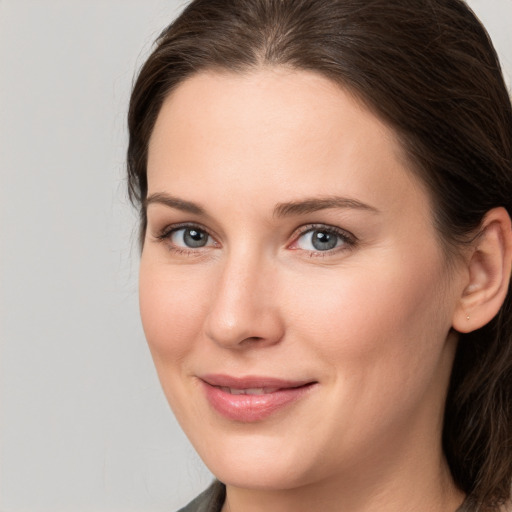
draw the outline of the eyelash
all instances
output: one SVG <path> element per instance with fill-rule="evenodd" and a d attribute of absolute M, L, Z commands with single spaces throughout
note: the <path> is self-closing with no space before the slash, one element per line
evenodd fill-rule
<path fill-rule="evenodd" d="M 339 252 L 349 250 L 355 248 L 358 242 L 357 238 L 349 232 L 336 227 L 324 224 L 309 224 L 298 228 L 292 236 L 293 241 L 288 247 L 297 243 L 299 239 L 307 233 L 317 231 L 335 235 L 342 242 L 342 246 L 322 251 L 310 251 L 309 255 L 311 258 L 316 257 L 327 257 Z M 211 246 L 192 248 L 179 247 L 170 242 L 172 235 L 176 232 L 183 229 L 195 229 L 206 234 L 209 238 L 214 239 L 207 229 L 199 224 L 186 223 L 167 226 L 158 233 L 155 238 L 159 242 L 167 243 L 168 250 L 176 254 L 187 256 L 199 256 L 204 252 L 200 249 L 206 248 Z M 299 249 L 289 249 L 292 250 L 301 250 Z"/>

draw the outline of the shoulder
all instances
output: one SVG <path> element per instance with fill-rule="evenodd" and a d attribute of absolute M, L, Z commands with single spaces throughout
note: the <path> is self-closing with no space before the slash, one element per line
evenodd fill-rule
<path fill-rule="evenodd" d="M 212 485 L 186 506 L 177 512 L 220 512 L 225 499 L 225 487 L 220 481 L 215 481 Z"/>

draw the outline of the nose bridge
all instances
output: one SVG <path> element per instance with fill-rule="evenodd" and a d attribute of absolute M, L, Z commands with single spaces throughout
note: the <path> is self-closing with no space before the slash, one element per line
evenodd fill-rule
<path fill-rule="evenodd" d="M 231 348 L 238 348 L 248 346 L 248 341 L 258 341 L 259 345 L 275 343 L 281 336 L 281 327 L 279 319 L 279 309 L 275 303 L 273 289 L 275 282 L 275 267 L 270 259 L 246 246 L 230 252 L 225 258 L 216 289 L 213 295 L 205 328 L 207 336 L 218 344 Z"/>

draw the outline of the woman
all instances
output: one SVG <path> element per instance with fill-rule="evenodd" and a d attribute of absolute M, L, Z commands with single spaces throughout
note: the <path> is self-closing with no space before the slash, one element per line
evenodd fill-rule
<path fill-rule="evenodd" d="M 461 511 L 508 510 L 512 477 L 512 313 L 509 286 L 512 261 L 512 109 L 495 52 L 483 27 L 461 0 L 194 0 L 165 32 L 139 74 L 130 102 L 128 163 L 130 192 L 141 213 L 140 305 L 144 328 L 162 386 L 175 415 L 201 457 L 219 480 L 184 511 Z"/>

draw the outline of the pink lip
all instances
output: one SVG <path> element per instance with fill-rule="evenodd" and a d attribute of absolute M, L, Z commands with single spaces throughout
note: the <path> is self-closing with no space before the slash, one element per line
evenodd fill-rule
<path fill-rule="evenodd" d="M 311 390 L 316 382 L 312 381 L 291 381 L 273 378 L 253 376 L 238 378 L 222 375 L 207 375 L 200 377 L 207 400 L 216 411 L 230 420 L 249 423 L 264 420 L 278 410 L 298 400 Z M 233 394 L 225 388 L 237 390 L 257 389 L 261 390 L 261 394 Z"/>

